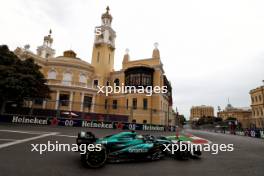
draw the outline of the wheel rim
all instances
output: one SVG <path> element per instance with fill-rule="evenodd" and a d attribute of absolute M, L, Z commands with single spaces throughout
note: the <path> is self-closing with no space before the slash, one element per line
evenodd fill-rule
<path fill-rule="evenodd" d="M 183 151 L 181 154 L 181 158 L 185 160 L 186 158 L 187 160 L 189 155 L 188 151 Z"/>
<path fill-rule="evenodd" d="M 154 153 L 153 152 L 152 159 L 153 160 L 159 160 L 161 158 L 162 154 L 162 152 L 160 150 L 158 151 Z"/>
<path fill-rule="evenodd" d="M 91 152 L 87 153 L 86 158 L 86 163 L 91 166 L 94 167 L 100 166 L 103 165 L 106 159 L 106 154 L 104 150 L 96 152 Z"/>

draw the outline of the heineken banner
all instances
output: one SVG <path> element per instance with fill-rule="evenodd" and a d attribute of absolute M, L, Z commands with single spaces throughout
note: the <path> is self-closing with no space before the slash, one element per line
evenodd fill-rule
<path fill-rule="evenodd" d="M 98 121 L 94 121 L 83 119 L 68 118 L 44 117 L 27 116 L 13 115 L 4 115 L 0 117 L 0 122 L 14 123 L 23 124 L 47 125 L 56 126 L 81 127 L 94 128 L 114 129 L 131 130 L 157 131 L 164 131 L 166 130 L 165 126 L 160 125 L 140 124 L 135 123 L 119 122 L 110 122 Z M 175 127 L 170 127 L 167 130 L 171 131 L 175 131 Z"/>

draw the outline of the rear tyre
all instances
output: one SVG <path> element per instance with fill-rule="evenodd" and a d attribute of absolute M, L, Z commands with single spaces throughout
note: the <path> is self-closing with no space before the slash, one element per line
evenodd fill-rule
<path fill-rule="evenodd" d="M 106 162 L 107 158 L 107 155 L 106 150 L 103 146 L 101 150 L 102 151 L 88 151 L 84 154 L 81 154 L 81 161 L 84 166 L 91 168 L 99 168 L 104 166 Z"/>

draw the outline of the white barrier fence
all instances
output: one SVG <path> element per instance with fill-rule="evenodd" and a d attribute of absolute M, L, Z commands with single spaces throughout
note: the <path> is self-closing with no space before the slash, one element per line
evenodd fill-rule
<path fill-rule="evenodd" d="M 210 130 L 208 131 L 219 133 L 234 135 L 245 136 L 257 138 L 263 138 L 264 140 L 264 130 L 250 130 L 240 131 L 236 131 L 220 130 Z"/>

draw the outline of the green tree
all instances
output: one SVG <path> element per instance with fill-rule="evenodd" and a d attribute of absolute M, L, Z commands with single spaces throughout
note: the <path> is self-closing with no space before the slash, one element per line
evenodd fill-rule
<path fill-rule="evenodd" d="M 18 58 L 13 52 L 9 50 L 8 46 L 4 45 L 0 45 L 0 100 L 1 112 L 3 112 L 5 105 L 7 101 L 15 101 L 18 103 L 22 102 L 24 98 L 29 98 L 33 99 L 38 98 L 48 98 L 50 91 L 49 87 L 45 84 L 46 81 L 43 75 L 40 71 L 40 66 L 34 63 L 33 59 L 30 58 L 23 61 Z"/>
<path fill-rule="evenodd" d="M 179 115 L 181 125 L 185 125 L 186 123 L 186 117 L 185 119 L 184 115 Z"/>

